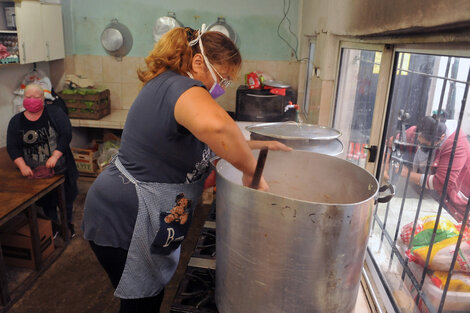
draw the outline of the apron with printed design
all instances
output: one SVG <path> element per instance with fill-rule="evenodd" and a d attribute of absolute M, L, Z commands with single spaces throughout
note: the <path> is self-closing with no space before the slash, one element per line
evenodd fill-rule
<path fill-rule="evenodd" d="M 176 270 L 179 259 L 181 242 L 185 237 L 189 227 L 194 208 L 197 204 L 201 195 L 206 175 L 194 183 L 186 184 L 175 184 L 148 182 L 142 182 L 135 179 L 124 167 L 116 156 L 114 163 L 121 173 L 135 185 L 139 203 L 137 217 L 123 273 L 114 294 L 120 298 L 128 299 L 148 297 L 154 296 L 160 292 L 169 281 Z"/>

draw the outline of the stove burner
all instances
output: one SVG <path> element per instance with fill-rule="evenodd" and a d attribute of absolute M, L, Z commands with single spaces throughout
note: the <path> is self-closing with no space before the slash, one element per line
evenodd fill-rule
<path fill-rule="evenodd" d="M 193 256 L 195 257 L 208 258 L 215 259 L 216 255 L 216 230 L 209 228 L 203 228 L 200 236 L 196 245 L 195 252 L 194 250 Z"/>
<path fill-rule="evenodd" d="M 170 313 L 217 313 L 217 309 L 214 301 L 215 289 L 215 271 L 211 269 L 207 269 L 192 267 L 188 266 L 184 277 L 181 282 L 174 300 L 173 305 L 170 310 Z"/>

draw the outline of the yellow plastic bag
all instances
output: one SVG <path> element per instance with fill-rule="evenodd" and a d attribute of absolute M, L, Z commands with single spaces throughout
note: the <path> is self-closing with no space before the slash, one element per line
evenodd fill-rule
<path fill-rule="evenodd" d="M 437 229 L 431 253 L 428 268 L 438 271 L 449 271 L 459 234 L 459 228 L 446 218 L 441 216 Z M 432 235 L 437 216 L 427 216 L 421 219 L 423 225 L 423 229 L 414 235 L 411 249 L 407 253 L 410 260 L 419 264 L 424 265 L 429 251 L 429 247 L 431 243 Z M 464 272 L 470 272 L 470 238 L 464 235 L 459 251 L 455 265 L 454 270 Z"/>

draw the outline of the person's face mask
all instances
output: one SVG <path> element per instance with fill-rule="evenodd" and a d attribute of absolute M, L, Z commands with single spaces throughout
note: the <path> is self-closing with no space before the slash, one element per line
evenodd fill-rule
<path fill-rule="evenodd" d="M 204 50 L 202 44 L 202 39 L 199 39 L 199 44 L 201 52 L 201 53 L 214 81 L 213 85 L 212 86 L 209 90 L 209 92 L 214 99 L 218 98 L 219 97 L 225 93 L 225 89 L 218 83 L 218 80 L 214 71 L 216 71 L 205 55 Z M 226 80 L 218 73 L 217 73 L 221 78 L 222 81 Z"/>
<path fill-rule="evenodd" d="M 214 99 L 218 98 L 219 97 L 225 93 L 225 91 L 219 83 L 218 83 L 216 79 L 210 90 L 209 91 L 209 92 Z"/>
<path fill-rule="evenodd" d="M 217 80 L 212 71 L 210 71 L 214 82 L 209 92 L 214 99 L 224 94 L 225 92 L 224 88 L 217 82 Z M 187 72 L 188 76 L 193 79 L 194 79 L 193 75 L 189 72 Z M 210 64 L 209 62 L 209 66 L 211 66 Z"/>
<path fill-rule="evenodd" d="M 26 111 L 33 113 L 36 113 L 42 110 L 44 106 L 43 100 L 40 98 L 25 98 L 23 101 L 23 105 Z"/>

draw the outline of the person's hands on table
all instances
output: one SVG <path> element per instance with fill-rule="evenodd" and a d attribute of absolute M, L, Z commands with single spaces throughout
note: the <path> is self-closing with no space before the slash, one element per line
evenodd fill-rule
<path fill-rule="evenodd" d="M 47 161 L 46 163 L 46 167 L 49 168 L 53 168 L 55 167 L 58 160 L 53 154 Z"/>
<path fill-rule="evenodd" d="M 31 168 L 29 166 L 25 165 L 19 168 L 20 170 L 22 175 L 27 177 L 31 177 L 33 176 L 33 172 Z"/>
<path fill-rule="evenodd" d="M 54 150 L 52 154 L 49 158 L 46 163 L 46 167 L 49 168 L 53 168 L 55 167 L 57 163 L 59 158 L 62 157 L 63 153 L 62 152 L 58 150 Z"/>

